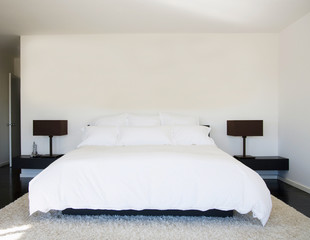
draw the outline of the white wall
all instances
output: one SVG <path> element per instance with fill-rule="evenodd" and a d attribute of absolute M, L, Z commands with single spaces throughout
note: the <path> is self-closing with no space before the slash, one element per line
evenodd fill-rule
<path fill-rule="evenodd" d="M 39 153 L 48 153 L 48 137 L 32 137 L 32 119 L 67 119 L 69 123 L 69 136 L 54 138 L 54 152 L 63 153 L 75 148 L 81 137 L 80 128 L 88 122 L 102 114 L 126 111 L 135 112 L 150 112 L 165 111 L 200 115 L 202 123 L 208 123 L 213 127 L 212 136 L 221 148 L 232 154 L 240 154 L 242 150 L 242 139 L 238 137 L 230 137 L 226 135 L 226 119 L 264 119 L 264 137 L 256 137 L 248 138 L 248 153 L 256 155 L 276 155 L 278 151 L 278 34 L 109 34 L 107 35 L 22 36 L 21 43 L 22 110 L 22 154 L 30 154 L 33 139 L 37 142 Z"/>
<path fill-rule="evenodd" d="M 306 191 L 310 192 L 310 159 L 309 155 L 310 139 L 310 107 L 309 109 L 310 98 L 310 13 L 291 25 L 281 32 L 280 37 L 280 69 L 279 100 L 279 154 L 290 158 L 290 169 L 286 174 L 282 175 L 291 183 L 296 183 L 304 186 Z"/>

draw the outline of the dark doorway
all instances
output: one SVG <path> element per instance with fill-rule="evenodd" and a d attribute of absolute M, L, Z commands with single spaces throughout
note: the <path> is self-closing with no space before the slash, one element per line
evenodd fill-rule
<path fill-rule="evenodd" d="M 9 76 L 9 148 L 10 166 L 12 166 L 12 158 L 13 158 L 20 155 L 21 153 L 21 142 L 20 111 L 20 78 L 10 73 Z"/>

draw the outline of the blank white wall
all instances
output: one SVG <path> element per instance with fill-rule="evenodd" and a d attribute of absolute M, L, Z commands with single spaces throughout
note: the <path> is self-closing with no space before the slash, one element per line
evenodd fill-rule
<path fill-rule="evenodd" d="M 67 119 L 69 123 L 69 136 L 54 138 L 54 152 L 63 153 L 75 148 L 81 137 L 80 128 L 93 119 L 101 115 L 118 112 L 153 112 L 164 111 L 199 115 L 202 123 L 212 124 L 212 136 L 221 148 L 232 154 L 240 154 L 242 150 L 242 140 L 238 137 L 230 137 L 226 135 L 226 119 L 264 119 L 264 137 L 256 137 L 248 138 L 248 153 L 256 155 L 276 155 L 278 151 L 278 34 L 109 34 L 98 35 L 22 36 L 21 41 L 22 114 L 22 154 L 30 154 L 32 141 L 37 141 L 39 153 L 48 153 L 48 137 L 32 137 L 32 119 Z"/>
<path fill-rule="evenodd" d="M 309 128 L 310 118 L 310 109 L 309 111 L 310 95 L 309 93 L 310 87 L 310 13 L 291 25 L 281 32 L 280 37 L 280 74 L 279 97 L 279 153 L 290 158 L 290 170 L 282 176 L 289 180 L 304 186 L 310 193 L 310 161 L 309 154 L 310 132 Z"/>

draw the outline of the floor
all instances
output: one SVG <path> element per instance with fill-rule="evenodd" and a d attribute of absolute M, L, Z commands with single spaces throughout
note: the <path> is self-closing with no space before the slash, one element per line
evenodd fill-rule
<path fill-rule="evenodd" d="M 12 202 L 24 194 L 28 192 L 28 184 L 31 178 L 23 178 L 19 181 L 19 173 L 16 169 L 11 169 L 7 166 L 0 168 L 0 209 Z M 307 193 L 289 185 L 279 180 L 265 180 L 266 183 L 272 194 L 273 195 L 284 202 L 301 212 L 306 216 L 310 217 L 310 194 Z"/>

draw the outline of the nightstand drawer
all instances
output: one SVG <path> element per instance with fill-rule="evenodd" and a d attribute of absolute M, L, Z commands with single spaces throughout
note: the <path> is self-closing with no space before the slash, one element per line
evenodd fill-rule
<path fill-rule="evenodd" d="M 254 170 L 289 170 L 289 159 L 278 156 L 258 156 L 253 159 L 244 159 L 234 156 L 235 158 L 247 166 Z"/>
<path fill-rule="evenodd" d="M 28 155 L 24 155 L 17 157 L 13 158 L 12 165 L 13 168 L 26 169 L 43 169 L 50 165 L 53 162 L 63 155 L 60 155 L 56 157 L 36 157 L 32 158 Z"/>

